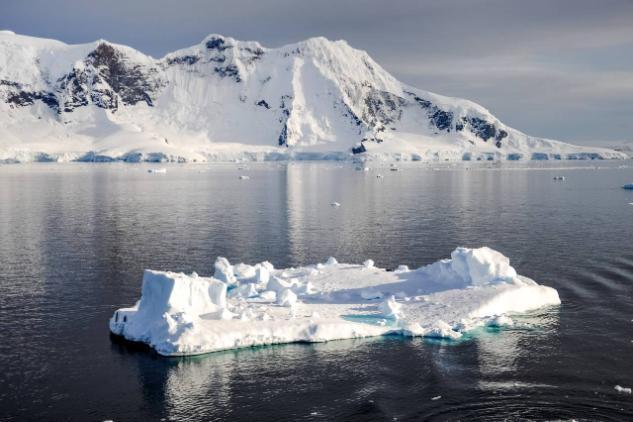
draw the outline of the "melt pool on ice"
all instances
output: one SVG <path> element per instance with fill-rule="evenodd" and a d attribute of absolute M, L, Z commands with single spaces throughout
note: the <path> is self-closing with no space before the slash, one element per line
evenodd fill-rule
<path fill-rule="evenodd" d="M 508 314 L 525 312 L 546 306 L 561 304 L 557 291 L 518 274 L 504 255 L 487 247 L 477 249 L 457 248 L 451 253 L 451 257 L 413 270 L 401 265 L 395 272 L 377 268 L 370 259 L 359 265 L 339 263 L 332 257 L 324 263 L 295 268 L 276 269 L 268 261 L 254 265 L 241 264 L 233 265 L 225 258 L 217 258 L 213 277 L 147 270 L 144 273 L 140 300 L 132 307 L 117 310 L 109 321 L 110 331 L 129 340 L 146 343 L 163 356 L 193 355 L 244 347 L 295 342 L 318 342 L 393 334 L 458 339 L 467 331 L 480 326 L 512 325 Z"/>

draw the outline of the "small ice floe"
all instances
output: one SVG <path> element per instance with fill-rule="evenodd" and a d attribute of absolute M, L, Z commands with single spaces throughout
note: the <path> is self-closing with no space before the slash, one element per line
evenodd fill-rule
<path fill-rule="evenodd" d="M 623 185 L 622 188 L 628 190 L 633 190 L 633 183 L 630 183 Z"/>
<path fill-rule="evenodd" d="M 628 394 L 632 394 L 633 392 L 632 388 L 627 387 L 623 387 L 619 385 L 617 385 L 613 388 L 617 391 L 621 393 Z"/>
<path fill-rule="evenodd" d="M 161 168 L 153 169 L 155 168 L 150 168 L 149 170 L 148 168 L 148 173 L 150 173 L 163 174 L 167 172 L 167 169 L 165 168 Z"/>
<path fill-rule="evenodd" d="M 240 175 L 239 178 L 241 180 L 249 180 L 250 178 L 249 176 L 245 175 Z"/>
<path fill-rule="evenodd" d="M 382 178 L 385 177 L 381 174 L 377 174 L 376 177 L 378 178 Z"/>
<path fill-rule="evenodd" d="M 415 336 L 454 339 L 498 316 L 560 304 L 560 298 L 555 290 L 518 275 L 505 256 L 486 247 L 476 249 L 456 248 L 449 258 L 406 272 L 405 276 L 374 266 L 369 271 L 365 265 L 339 264 L 332 257 L 327 263 L 279 269 L 266 261 L 255 265 L 232 264 L 224 257 L 215 261 L 213 278 L 199 275 L 148 270 L 144 272 L 140 299 L 133 306 L 116 310 L 109 322 L 111 332 L 129 340 L 147 343 L 160 354 L 166 356 L 183 356 L 244 347 L 295 342 L 320 342 L 338 339 L 392 335 Z M 505 322 L 500 316 L 493 324 L 501 325 Z"/>
<path fill-rule="evenodd" d="M 435 401 L 440 399 L 443 397 L 440 395 L 436 396 L 435 396 L 430 399 L 433 401 Z"/>
<path fill-rule="evenodd" d="M 342 205 L 338 202 L 333 202 L 329 204 L 333 207 L 339 207 Z"/>
<path fill-rule="evenodd" d="M 566 180 L 565 176 L 555 176 L 554 175 L 553 180 L 558 181 L 564 181 Z"/>
<path fill-rule="evenodd" d="M 390 171 L 397 171 L 399 170 L 398 167 L 392 167 L 391 166 Z"/>

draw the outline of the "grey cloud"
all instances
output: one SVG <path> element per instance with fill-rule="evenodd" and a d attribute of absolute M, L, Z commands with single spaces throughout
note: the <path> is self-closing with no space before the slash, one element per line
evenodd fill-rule
<path fill-rule="evenodd" d="M 86 42 L 101 38 L 129 45 L 158 58 L 169 51 L 197 43 L 208 33 L 220 33 L 242 39 L 253 39 L 272 47 L 319 35 L 334 39 L 346 39 L 352 46 L 363 49 L 401 80 L 424 89 L 448 95 L 469 98 L 482 104 L 508 123 L 527 133 L 578 142 L 591 142 L 630 139 L 633 128 L 633 79 L 633 0 L 464 0 L 418 1 L 341 0 L 333 1 L 265 0 L 180 1 L 156 0 L 111 0 L 107 2 L 91 2 L 83 0 L 3 0 L 0 4 L 0 26 L 24 34 L 55 38 L 71 43 Z"/>

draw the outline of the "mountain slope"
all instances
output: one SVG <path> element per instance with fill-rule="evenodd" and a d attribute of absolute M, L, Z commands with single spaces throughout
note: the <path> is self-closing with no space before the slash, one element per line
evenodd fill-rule
<path fill-rule="evenodd" d="M 504 159 L 570 159 L 625 158 L 624 154 L 608 149 L 580 147 L 545 139 L 530 137 L 505 125 L 484 108 L 470 101 L 437 95 L 402 84 L 371 59 L 366 52 L 354 49 L 345 42 L 316 38 L 275 49 L 266 49 L 256 42 L 243 42 L 218 35 L 210 35 L 199 44 L 155 59 L 130 48 L 101 40 L 89 44 L 73 45 L 0 31 L 0 160 L 6 162 L 64 160 L 105 161 L 116 159 L 131 161 L 199 161 L 236 159 L 348 158 L 354 155 L 421 160 Z"/>

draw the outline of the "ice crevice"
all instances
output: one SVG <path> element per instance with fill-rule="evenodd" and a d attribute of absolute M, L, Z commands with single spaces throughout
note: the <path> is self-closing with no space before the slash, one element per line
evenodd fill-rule
<path fill-rule="evenodd" d="M 111 332 L 128 340 L 146 343 L 163 356 L 192 355 L 245 347 L 296 342 L 315 342 L 395 334 L 413 336 L 458 339 L 466 332 L 480 326 L 498 327 L 514 324 L 511 315 L 561 303 L 557 291 L 518 274 L 504 255 L 487 247 L 472 249 L 459 247 L 453 251 L 450 258 L 411 270 L 405 265 L 392 272 L 375 266 L 371 259 L 361 264 L 344 264 L 331 257 L 324 263 L 294 268 L 276 269 L 269 261 L 253 265 L 242 264 L 232 265 L 226 258 L 220 257 L 215 261 L 213 277 L 203 277 L 198 275 L 148 270 L 144 272 L 140 299 L 133 307 L 116 310 L 109 322 Z"/>

